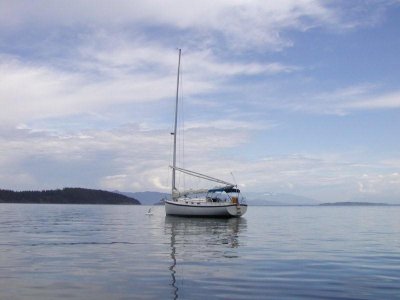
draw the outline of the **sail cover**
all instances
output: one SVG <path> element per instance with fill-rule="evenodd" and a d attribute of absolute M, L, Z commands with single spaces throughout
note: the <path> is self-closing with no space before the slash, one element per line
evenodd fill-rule
<path fill-rule="evenodd" d="M 226 186 L 228 187 L 224 187 L 211 189 L 208 190 L 209 193 L 221 192 L 230 193 L 240 193 L 240 190 L 232 186 Z"/>

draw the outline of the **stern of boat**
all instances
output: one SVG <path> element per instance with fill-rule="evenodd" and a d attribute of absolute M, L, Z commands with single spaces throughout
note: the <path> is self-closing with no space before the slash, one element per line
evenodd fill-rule
<path fill-rule="evenodd" d="M 244 215 L 246 213 L 247 209 L 247 205 L 246 205 L 240 204 L 242 205 L 230 206 L 227 209 L 227 210 L 230 215 L 234 217 L 240 217 Z"/>

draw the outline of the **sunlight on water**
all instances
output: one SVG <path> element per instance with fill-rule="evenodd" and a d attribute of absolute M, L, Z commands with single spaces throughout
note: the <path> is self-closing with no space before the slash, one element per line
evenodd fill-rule
<path fill-rule="evenodd" d="M 163 207 L 153 207 L 154 215 L 145 215 L 149 207 L 143 206 L 60 205 L 33 205 L 1 204 L 0 209 L 0 299 L 238 299 L 400 299 L 400 207 L 250 207 L 245 217 L 237 219 L 196 219 L 165 216 Z"/>

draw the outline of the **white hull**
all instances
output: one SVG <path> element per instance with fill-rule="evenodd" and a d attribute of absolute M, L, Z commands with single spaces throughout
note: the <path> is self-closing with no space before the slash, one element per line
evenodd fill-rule
<path fill-rule="evenodd" d="M 209 217 L 239 217 L 245 214 L 247 210 L 247 205 L 242 204 L 238 205 L 230 203 L 210 203 L 190 204 L 180 201 L 165 201 L 165 210 L 167 215 L 186 216 Z"/>

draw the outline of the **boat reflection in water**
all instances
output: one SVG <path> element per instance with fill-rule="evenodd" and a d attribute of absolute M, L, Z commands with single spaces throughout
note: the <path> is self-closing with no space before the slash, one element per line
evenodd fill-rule
<path fill-rule="evenodd" d="M 171 264 L 169 267 L 171 277 L 172 295 L 172 299 L 178 299 L 178 294 L 183 298 L 201 296 L 202 293 L 207 292 L 206 282 L 216 280 L 222 276 L 225 278 L 234 274 L 238 270 L 233 267 L 235 264 L 234 260 L 239 257 L 240 234 L 247 229 L 246 219 L 242 218 L 219 219 L 213 218 L 190 218 L 171 216 L 165 216 L 165 233 L 170 239 L 170 251 Z M 201 282 L 205 284 L 198 284 Z"/>

